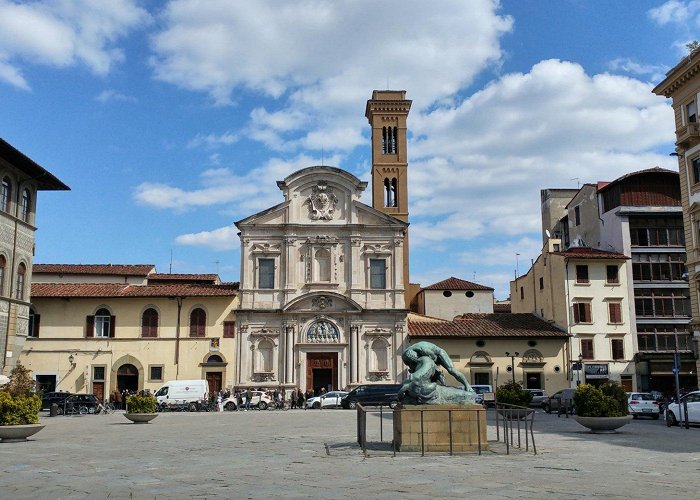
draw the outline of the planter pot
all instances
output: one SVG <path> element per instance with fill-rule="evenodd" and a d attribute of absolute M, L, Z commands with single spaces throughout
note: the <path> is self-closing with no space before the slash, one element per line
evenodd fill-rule
<path fill-rule="evenodd" d="M 123 415 L 134 423 L 141 423 L 146 424 L 158 416 L 158 413 L 126 413 Z"/>
<path fill-rule="evenodd" d="M 46 425 L 42 424 L 28 424 L 26 425 L 0 426 L 0 440 L 3 442 L 11 442 L 26 441 L 28 437 L 33 435 L 43 429 Z"/>
<path fill-rule="evenodd" d="M 573 417 L 580 425 L 588 428 L 594 433 L 613 433 L 619 428 L 627 424 L 632 420 L 632 416 L 630 415 L 619 417 L 586 417 L 577 415 Z"/>

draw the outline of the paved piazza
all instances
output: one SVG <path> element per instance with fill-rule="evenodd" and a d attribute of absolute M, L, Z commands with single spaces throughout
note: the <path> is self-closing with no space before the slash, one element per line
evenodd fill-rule
<path fill-rule="evenodd" d="M 696 498 L 700 489 L 700 428 L 667 428 L 662 421 L 634 421 L 616 435 L 590 435 L 573 420 L 538 412 L 535 425 L 538 456 L 521 453 L 507 456 L 501 452 L 459 456 L 404 454 L 394 456 L 380 449 L 365 458 L 355 442 L 356 412 L 337 410 L 292 410 L 285 412 L 164 413 L 147 425 L 130 424 L 122 414 L 42 418 L 47 427 L 26 443 L 0 443 L 0 499 L 87 498 L 363 498 L 546 498 L 597 497 L 612 498 Z M 368 426 L 378 440 L 379 418 L 369 417 Z M 495 429 L 490 420 L 489 439 L 495 439 Z M 385 435 L 390 435 L 390 422 L 386 420 Z"/>

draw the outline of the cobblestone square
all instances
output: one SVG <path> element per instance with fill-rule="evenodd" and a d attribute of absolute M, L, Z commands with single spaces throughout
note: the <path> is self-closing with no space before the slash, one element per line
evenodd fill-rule
<path fill-rule="evenodd" d="M 667 428 L 662 421 L 636 420 L 614 435 L 591 435 L 571 419 L 538 413 L 535 421 L 537 454 L 492 452 L 454 456 L 409 454 L 393 455 L 384 449 L 365 457 L 356 443 L 356 412 L 339 410 L 307 411 L 293 410 L 210 413 L 163 413 L 149 425 L 130 424 L 122 414 L 42 418 L 47 427 L 27 443 L 0 443 L 1 462 L 0 497 L 8 499 L 81 498 L 421 498 L 428 496 L 439 498 L 553 498 L 557 497 L 654 498 L 694 498 L 700 488 L 700 428 Z M 371 415 L 368 419 L 368 434 L 379 441 L 379 418 Z M 489 411 L 489 440 L 495 439 L 494 415 Z M 385 415 L 384 439 L 391 439 L 391 420 Z"/>

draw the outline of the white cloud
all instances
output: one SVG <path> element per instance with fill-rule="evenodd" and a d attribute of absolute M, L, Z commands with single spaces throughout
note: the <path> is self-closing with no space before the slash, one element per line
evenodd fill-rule
<path fill-rule="evenodd" d="M 304 0 L 290 4 L 264 0 L 230 2 L 226 0 L 172 0 L 167 6 L 162 17 L 165 27 L 151 38 L 154 55 L 152 62 L 156 77 L 184 88 L 208 93 L 217 104 L 228 104 L 235 88 L 272 96 L 276 110 L 260 108 L 253 111 L 248 135 L 279 151 L 290 151 L 300 148 L 346 151 L 358 146 L 364 121 L 356 113 L 367 97 L 368 89 L 390 87 L 410 89 L 416 108 L 427 108 L 434 102 L 449 97 L 472 82 L 475 76 L 490 64 L 497 64 L 501 56 L 499 37 L 512 28 L 512 18 L 498 15 L 499 3 L 494 0 L 444 0 L 438 9 L 428 2 L 413 0 L 398 3 L 361 0 L 353 2 L 323 2 Z"/>
<path fill-rule="evenodd" d="M 237 235 L 238 231 L 234 226 L 227 226 L 211 231 L 204 231 L 196 233 L 185 234 L 178 236 L 175 240 L 177 244 L 189 246 L 199 246 L 217 250 L 230 250 L 240 246 L 240 241 Z"/>
<path fill-rule="evenodd" d="M 645 64 L 639 63 L 629 58 L 618 58 L 609 62 L 608 66 L 613 71 L 621 71 L 633 75 L 648 75 L 648 79 L 655 82 L 662 81 L 668 68 L 664 66 Z"/>
<path fill-rule="evenodd" d="M 115 42 L 132 30 L 147 23 L 150 17 L 145 10 L 137 6 L 135 0 L 52 0 L 17 3 L 6 0 L 0 0 L 0 67 L 0 79 L 19 88 L 28 89 L 28 83 L 20 75 L 19 64 L 39 64 L 57 67 L 65 67 L 82 63 L 97 75 L 106 75 L 114 64 L 124 59 L 123 51 L 116 46 Z"/>
<path fill-rule="evenodd" d="M 137 102 L 137 99 L 135 97 L 123 94 L 117 91 L 112 89 L 108 89 L 103 91 L 94 98 L 99 102 L 105 103 L 108 102 Z"/>
<path fill-rule="evenodd" d="M 669 0 L 660 6 L 649 10 L 648 13 L 649 18 L 662 26 L 669 24 L 692 24 L 693 19 L 700 11 L 700 1 L 692 0 L 688 2 L 677 0 Z"/>
<path fill-rule="evenodd" d="M 213 148 L 231 145 L 239 141 L 239 136 L 234 132 L 228 131 L 221 134 L 209 134 L 207 135 L 199 134 L 188 142 L 188 148 L 194 148 L 202 146 Z"/>

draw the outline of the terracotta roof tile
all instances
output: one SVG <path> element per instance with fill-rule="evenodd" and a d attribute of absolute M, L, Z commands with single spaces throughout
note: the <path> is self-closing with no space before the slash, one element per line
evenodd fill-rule
<path fill-rule="evenodd" d="M 493 291 L 494 289 L 489 287 L 453 277 L 447 279 L 423 288 L 423 290 L 489 290 Z"/>
<path fill-rule="evenodd" d="M 215 281 L 219 278 L 217 274 L 188 274 L 166 273 L 153 273 L 148 275 L 149 281 L 157 280 L 162 281 Z"/>
<path fill-rule="evenodd" d="M 629 257 L 617 252 L 611 252 L 603 250 L 590 248 L 591 247 L 570 247 L 569 249 L 559 252 L 553 252 L 553 254 L 563 256 L 568 258 L 587 259 L 629 259 Z"/>
<path fill-rule="evenodd" d="M 494 309 L 494 313 L 511 313 L 511 303 L 509 302 L 506 302 L 502 303 L 494 303 L 493 307 Z"/>
<path fill-rule="evenodd" d="M 32 283 L 31 298 L 44 298 L 93 297 L 116 298 L 149 297 L 198 296 L 202 297 L 213 296 L 237 296 L 238 284 L 228 285 L 186 284 L 152 285 L 99 284 L 91 283 Z"/>
<path fill-rule="evenodd" d="M 565 338 L 569 335 L 552 324 L 529 313 L 494 313 L 492 314 L 466 314 L 459 316 L 452 321 L 425 321 L 420 315 L 412 314 L 408 316 L 408 337 L 560 337 Z"/>
<path fill-rule="evenodd" d="M 155 271 L 155 265 L 147 264 L 135 264 L 131 265 L 113 264 L 34 264 L 32 268 L 33 274 L 41 273 L 62 274 L 85 274 L 108 275 L 133 276 L 146 276 L 150 273 Z"/>

